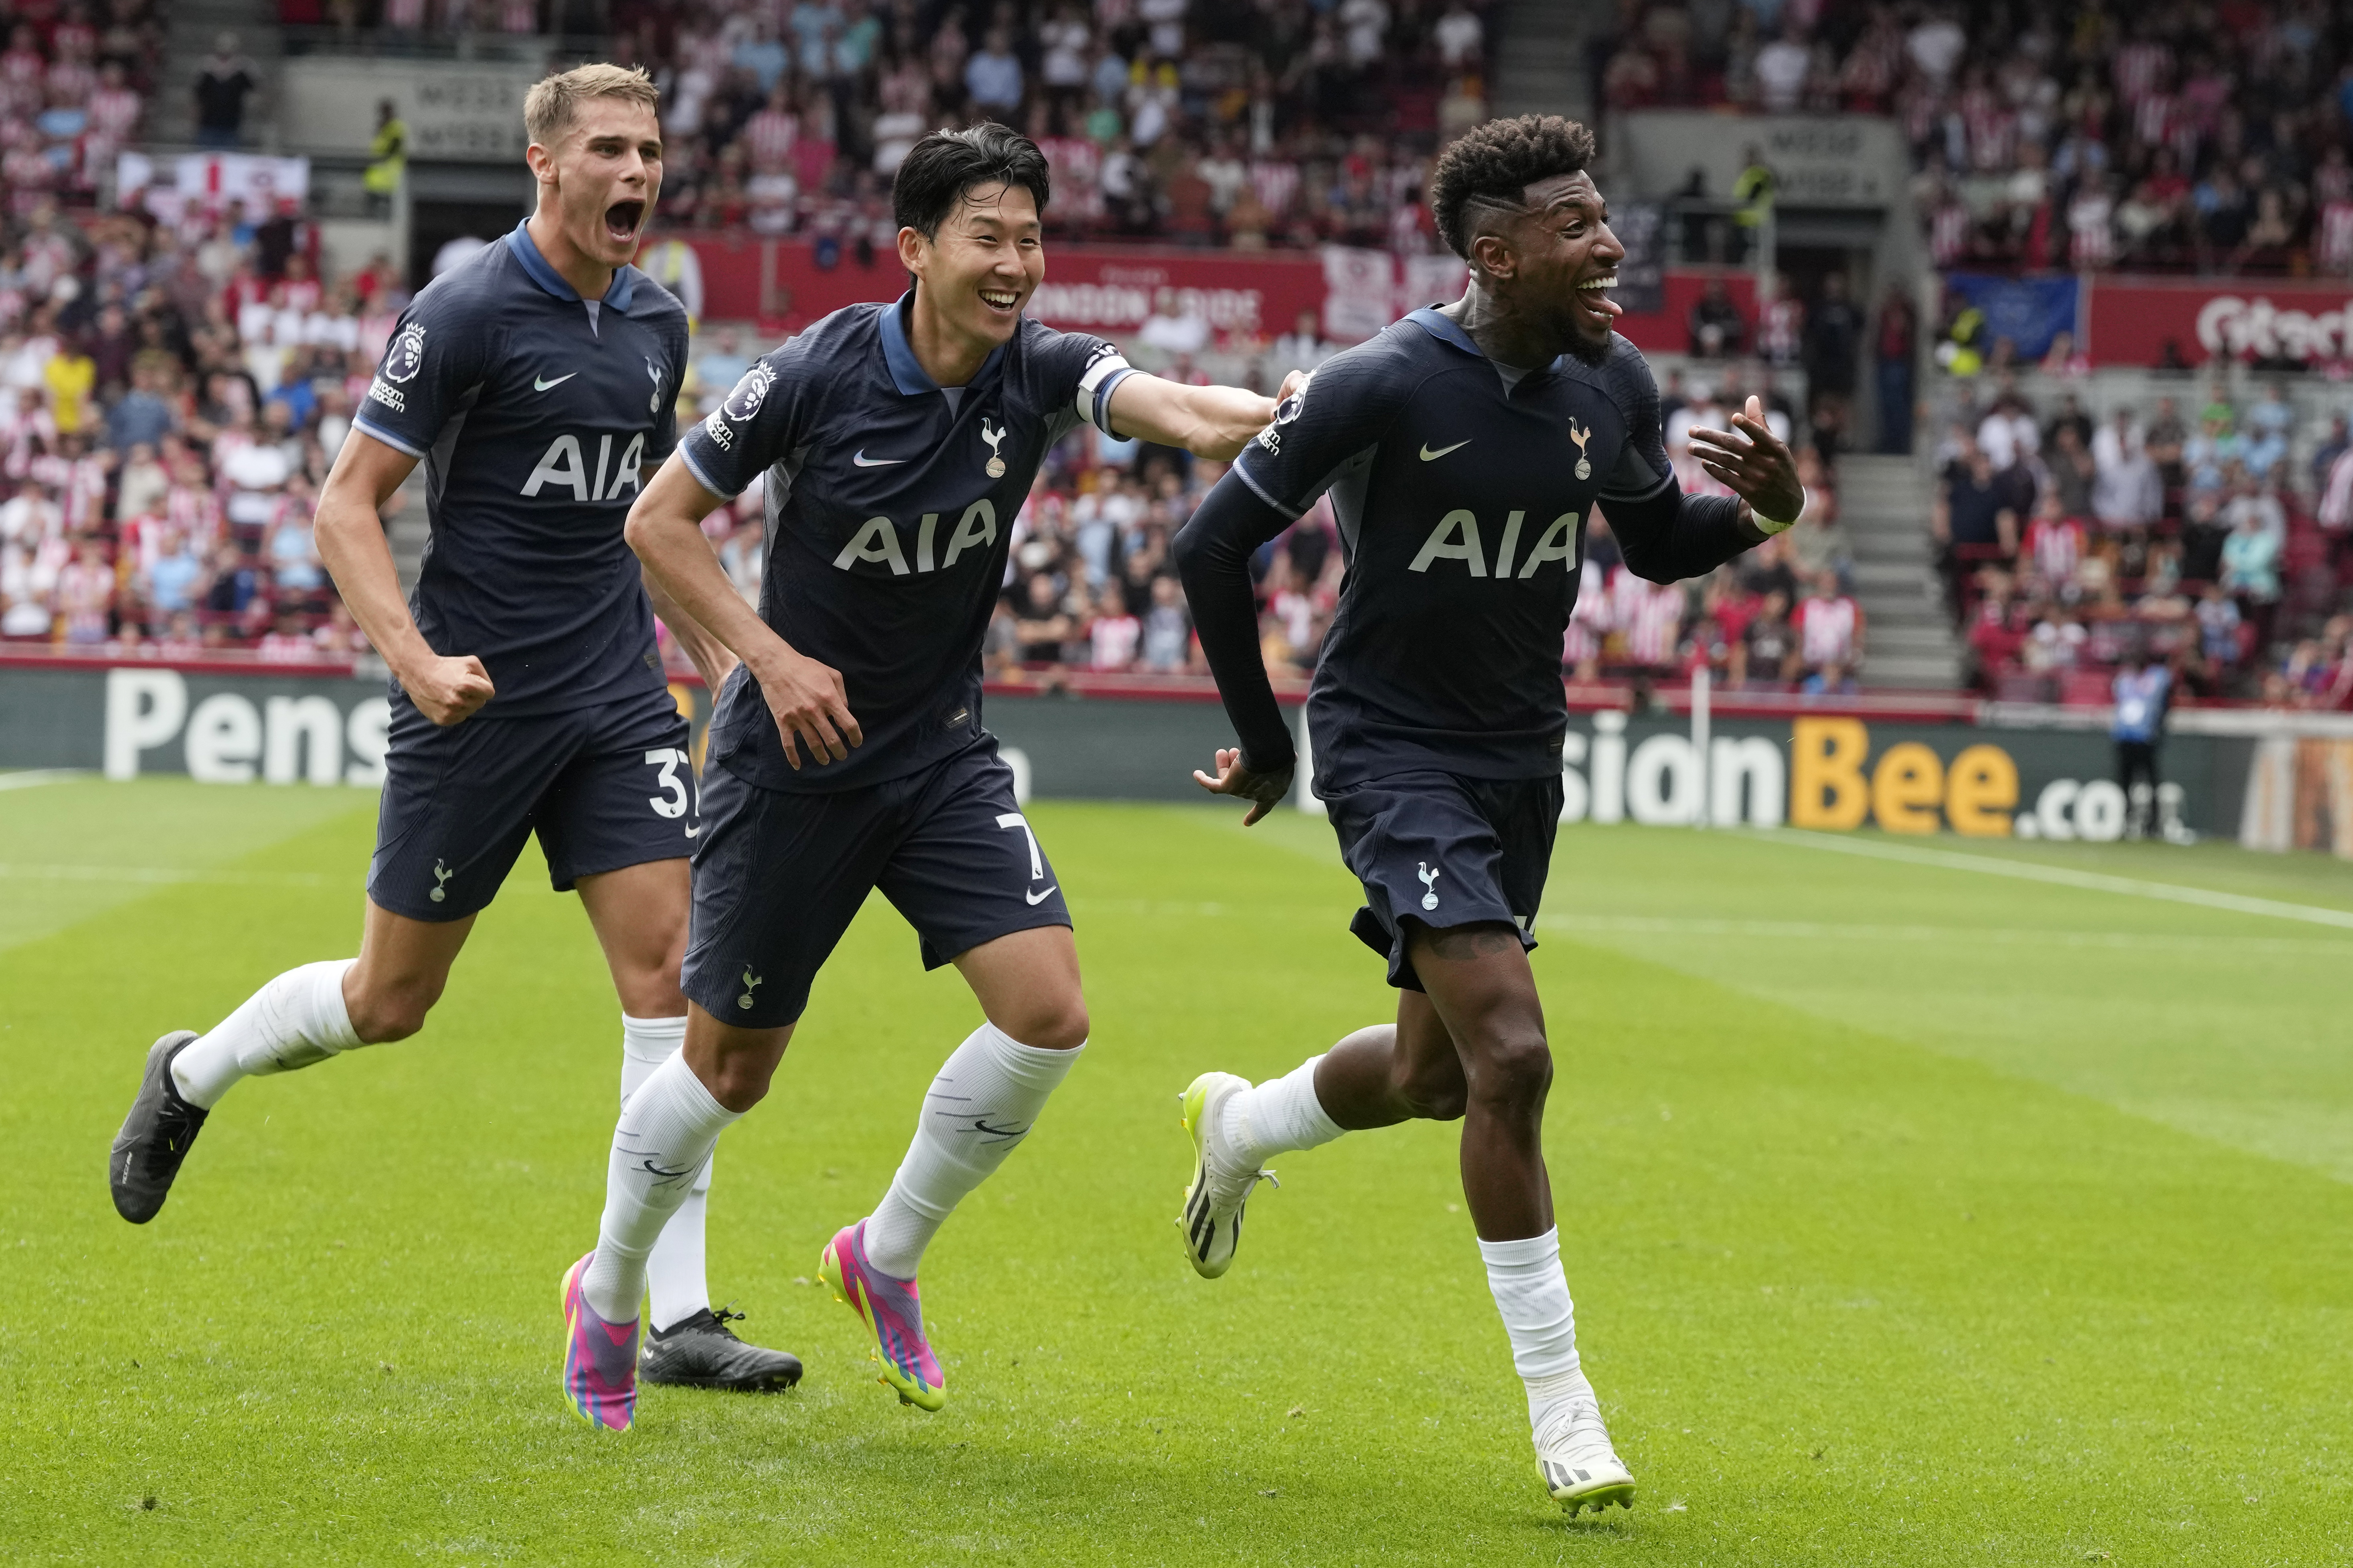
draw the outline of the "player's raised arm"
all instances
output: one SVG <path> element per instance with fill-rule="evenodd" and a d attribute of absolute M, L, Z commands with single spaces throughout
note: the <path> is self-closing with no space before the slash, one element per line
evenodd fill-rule
<path fill-rule="evenodd" d="M 1124 376 L 1112 389 L 1108 405 L 1114 434 L 1186 449 L 1196 456 L 1229 462 L 1273 418 L 1279 401 L 1233 386 L 1189 386 L 1139 372 Z M 1281 389 L 1286 397 L 1305 377 L 1294 370 Z"/>
<path fill-rule="evenodd" d="M 703 487 L 680 453 L 673 453 L 630 510 L 624 535 L 650 581 L 676 606 L 749 668 L 778 724 L 786 759 L 797 771 L 802 764 L 794 742 L 797 736 L 818 763 L 843 760 L 864 738 L 848 706 L 839 671 L 795 651 L 737 594 L 700 529 L 702 518 L 727 499 Z"/>
<path fill-rule="evenodd" d="M 446 657 L 436 652 L 420 634 L 402 592 L 381 519 L 381 510 L 414 469 L 417 458 L 355 428 L 341 449 L 316 506 L 313 529 L 320 553 L 352 616 L 418 710 L 436 725 L 463 722 L 493 697 L 494 686 L 481 660 L 470 653 Z"/>
<path fill-rule="evenodd" d="M 1735 497 L 1684 495 L 1668 461 L 1656 416 L 1656 392 L 1651 389 L 1632 419 L 1635 428 L 1620 469 L 1599 497 L 1630 571 L 1650 582 L 1671 583 L 1704 575 L 1725 562 L 1792 525 L 1805 503 L 1791 453 L 1769 430 L 1757 398 L 1731 420 L 1734 431 L 1692 430 L 1693 449 L 1709 473 L 1736 490 Z"/>

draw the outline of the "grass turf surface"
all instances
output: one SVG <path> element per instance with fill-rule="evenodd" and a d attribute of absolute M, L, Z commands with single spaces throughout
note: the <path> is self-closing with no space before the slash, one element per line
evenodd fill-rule
<path fill-rule="evenodd" d="M 923 1274 L 952 1395 L 940 1416 L 904 1410 L 870 1379 L 852 1319 L 806 1280 L 830 1230 L 871 1207 L 901 1154 L 923 1082 L 976 1014 L 952 972 L 921 976 L 910 931 L 876 899 L 826 973 L 772 1098 L 723 1141 L 712 1202 L 712 1287 L 810 1366 L 801 1391 L 761 1399 L 649 1389 L 630 1436 L 591 1433 L 560 1402 L 558 1276 L 592 1239 L 617 1074 L 616 1009 L 586 921 L 528 858 L 483 921 L 421 1037 L 234 1092 L 209 1125 L 168 1208 L 145 1230 L 113 1216 L 100 1166 L 154 1034 L 212 1022 L 280 968 L 353 950 L 374 805 L 364 794 L 81 782 L 0 795 L 0 1126 L 12 1157 L 0 1205 L 1 1538 L 12 1561 L 955 1563 L 1008 1553 L 1047 1563 L 2314 1563 L 2353 1560 L 2352 1070 L 2342 1044 L 2351 934 L 2287 921 L 1820 851 L 1799 837 L 1582 827 L 1563 834 L 1536 963 L 1559 1066 L 1547 1141 L 1586 1361 L 1642 1495 L 1635 1511 L 1570 1524 L 1537 1489 L 1520 1398 L 1459 1199 L 1452 1127 L 1403 1127 L 1286 1159 L 1226 1280 L 1195 1279 L 1171 1226 L 1186 1168 L 1174 1095 L 1204 1066 L 1269 1076 L 1388 1008 L 1376 961 L 1342 929 L 1356 897 L 1322 825 L 1286 814 L 1246 836 L 1223 811 L 1041 805 L 1032 813 L 1076 906 L 1096 1038 L 1035 1137 L 942 1233 Z M 2209 848 L 2035 846 L 1997 851 L 2117 875 L 2353 910 L 2346 867 Z"/>

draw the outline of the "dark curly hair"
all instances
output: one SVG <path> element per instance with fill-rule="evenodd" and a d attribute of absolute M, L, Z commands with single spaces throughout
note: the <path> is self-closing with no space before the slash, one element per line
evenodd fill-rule
<path fill-rule="evenodd" d="M 1472 232 L 1464 223 L 1464 205 L 1476 198 L 1490 197 L 1518 203 L 1530 183 L 1585 170 L 1596 153 L 1593 132 L 1585 125 L 1558 115 L 1531 115 L 1486 121 L 1461 136 L 1440 153 L 1431 177 L 1430 200 L 1440 236 L 1457 255 L 1470 260 Z"/>

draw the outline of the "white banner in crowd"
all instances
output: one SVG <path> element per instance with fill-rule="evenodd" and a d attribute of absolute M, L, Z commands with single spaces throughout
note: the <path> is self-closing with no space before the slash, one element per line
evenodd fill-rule
<path fill-rule="evenodd" d="M 206 210 L 222 210 L 232 201 L 243 201 L 249 215 L 259 216 L 272 211 L 279 198 L 305 199 L 309 194 L 310 161 L 308 157 L 277 157 L 238 153 L 189 154 L 173 159 L 171 184 L 159 187 L 155 161 L 144 153 L 127 152 L 119 154 L 116 170 L 118 200 L 142 191 L 147 192 L 147 208 L 160 217 L 172 221 L 190 205 Z"/>
<path fill-rule="evenodd" d="M 1465 262 L 1451 254 L 1394 256 L 1388 251 L 1327 245 L 1321 250 L 1326 289 L 1323 313 L 1323 335 L 1336 342 L 1354 342 L 1373 336 L 1413 309 L 1459 299 L 1468 273 Z"/>

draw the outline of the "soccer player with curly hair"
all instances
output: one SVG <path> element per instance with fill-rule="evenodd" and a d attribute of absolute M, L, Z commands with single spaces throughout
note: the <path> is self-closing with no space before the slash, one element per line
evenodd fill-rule
<path fill-rule="evenodd" d="M 1579 1358 L 1540 1132 L 1554 1063 L 1528 952 L 1561 809 L 1567 711 L 1559 662 L 1593 509 L 1603 505 L 1630 570 L 1660 584 L 1702 575 L 1796 520 L 1804 503 L 1793 460 L 1753 397 L 1726 431 L 1694 430 L 1693 450 L 1734 497 L 1684 497 L 1666 459 L 1655 383 L 1640 352 L 1613 331 L 1615 270 L 1624 255 L 1589 173 L 1592 134 L 1575 121 L 1535 115 L 1484 123 L 1446 149 L 1434 170 L 1430 196 L 1440 233 L 1470 267 L 1461 300 L 1421 310 L 1317 369 L 1212 491 L 1175 542 L 1179 568 L 1240 747 L 1219 751 L 1204 787 L 1249 801 L 1254 824 L 1290 793 L 1297 757 L 1259 654 L 1249 557 L 1329 492 L 1349 566 L 1307 706 L 1316 787 L 1366 898 L 1351 929 L 1386 960 L 1396 1019 L 1359 1029 L 1287 1075 L 1253 1087 L 1232 1073 L 1205 1072 L 1180 1097 L 1195 1163 L 1179 1224 L 1196 1271 L 1215 1279 L 1231 1266 L 1247 1198 L 1272 1155 L 1409 1120 L 1462 1120 L 1461 1173 L 1489 1280 L 1525 1390 L 1534 1445 L 1546 1489 L 1571 1510 L 1632 1504 L 1635 1481 L 1614 1450 Z"/>

